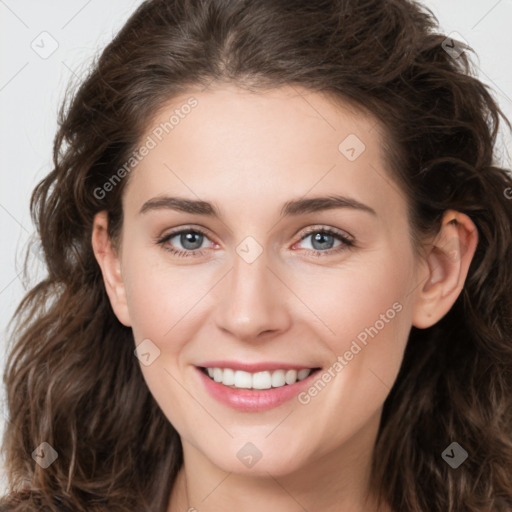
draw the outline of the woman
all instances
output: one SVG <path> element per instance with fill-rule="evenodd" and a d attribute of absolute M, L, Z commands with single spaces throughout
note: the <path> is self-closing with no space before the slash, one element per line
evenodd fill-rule
<path fill-rule="evenodd" d="M 5 374 L 10 420 L 3 442 L 12 493 L 4 498 L 4 510 L 168 511 L 259 510 L 270 503 L 272 510 L 431 511 L 503 511 L 512 509 L 512 425 L 511 176 L 492 159 L 501 112 L 483 84 L 469 74 L 468 49 L 438 33 L 432 13 L 408 0 L 356 0 L 348 2 L 202 1 L 149 0 L 143 3 L 108 47 L 62 114 L 54 148 L 54 169 L 35 189 L 31 204 L 50 275 L 29 292 L 16 312 L 15 342 Z"/>

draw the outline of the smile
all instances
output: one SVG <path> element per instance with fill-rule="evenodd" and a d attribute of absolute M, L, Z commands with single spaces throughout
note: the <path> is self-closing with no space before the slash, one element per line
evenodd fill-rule
<path fill-rule="evenodd" d="M 321 368 L 312 368 L 263 370 L 251 372 L 229 368 L 213 367 L 201 367 L 195 366 L 195 370 L 207 394 L 222 404 L 239 411 L 246 412 L 260 412 L 272 409 L 296 398 L 298 394 L 312 384 Z"/>
<path fill-rule="evenodd" d="M 302 369 L 298 370 L 292 369 L 279 369 L 272 371 L 261 371 L 253 373 L 229 368 L 216 368 L 202 368 L 203 372 L 216 382 L 221 383 L 226 386 L 239 389 L 253 389 L 260 390 L 283 387 L 287 385 L 291 385 L 308 377 L 314 369 Z"/>

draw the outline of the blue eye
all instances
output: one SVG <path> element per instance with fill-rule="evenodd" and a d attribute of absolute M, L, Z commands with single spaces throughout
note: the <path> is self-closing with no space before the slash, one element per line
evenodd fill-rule
<path fill-rule="evenodd" d="M 175 231 L 156 241 L 165 249 L 178 257 L 192 257 L 204 255 L 203 241 L 208 238 L 205 232 L 199 229 L 187 228 Z M 312 228 L 302 236 L 299 243 L 315 234 L 312 240 L 312 249 L 306 249 L 307 252 L 315 256 L 331 255 L 355 246 L 354 241 L 347 236 L 331 228 L 317 227 Z M 332 248 L 332 244 L 336 239 L 340 242 L 338 246 Z M 183 249 L 175 249 L 176 242 L 182 245 Z M 171 242 L 174 238 L 178 239 L 172 243 Z"/>
<path fill-rule="evenodd" d="M 200 248 L 206 236 L 206 234 L 200 230 L 182 229 L 183 230 L 172 232 L 156 242 L 161 244 L 164 249 L 180 257 L 197 256 L 201 256 L 203 252 Z M 186 250 L 178 250 L 171 246 L 165 245 L 174 238 L 178 238 L 179 242 Z"/>
<path fill-rule="evenodd" d="M 350 247 L 354 246 L 353 240 L 337 231 L 327 228 L 321 228 L 315 227 L 307 232 L 301 239 L 301 241 L 313 236 L 311 244 L 312 248 L 311 252 L 317 256 L 328 254 L 336 253 Z M 335 247 L 331 247 L 335 240 L 337 240 L 341 243 Z"/>

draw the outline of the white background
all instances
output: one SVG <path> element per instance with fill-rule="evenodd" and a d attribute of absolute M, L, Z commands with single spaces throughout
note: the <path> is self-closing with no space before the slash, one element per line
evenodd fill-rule
<path fill-rule="evenodd" d="M 94 56 L 108 43 L 140 2 L 140 0 L 45 0 L 0 0 L 0 138 L 1 142 L 0 179 L 0 362 L 2 373 L 6 360 L 7 342 L 5 328 L 24 292 L 22 277 L 22 258 L 28 238 L 34 231 L 29 214 L 29 200 L 32 189 L 41 178 L 51 170 L 51 150 L 56 128 L 57 109 L 69 80 L 80 80 Z M 493 87 L 496 100 L 512 121 L 512 0 L 430 0 L 424 2 L 438 17 L 442 31 L 446 34 L 457 32 L 474 48 L 478 56 L 477 69 L 481 80 Z M 500 138 L 501 164 L 511 168 L 512 136 L 503 126 Z M 45 38 L 45 48 L 50 49 L 52 44 L 58 44 L 56 51 L 44 60 L 30 46 L 38 44 L 42 47 L 41 37 Z M 0 391 L 0 430 L 5 424 L 4 387 Z M 5 485 L 5 476 L 0 471 L 0 487 Z M 49 36 L 39 35 L 46 30 L 57 43 L 53 43 Z"/>

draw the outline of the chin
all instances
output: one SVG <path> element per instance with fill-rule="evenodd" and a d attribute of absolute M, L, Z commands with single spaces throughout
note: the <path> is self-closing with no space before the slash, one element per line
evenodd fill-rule
<path fill-rule="evenodd" d="M 205 452 L 203 452 L 215 466 L 226 472 L 242 475 L 268 477 L 270 473 L 274 477 L 287 475 L 301 468 L 305 462 L 301 456 L 301 454 L 283 453 L 282 448 L 269 446 L 265 449 L 260 450 L 252 443 L 248 441 L 237 444 L 236 448 L 223 450 L 221 454 L 217 453 L 209 455 Z M 225 454 L 233 454 L 228 456 Z"/>

